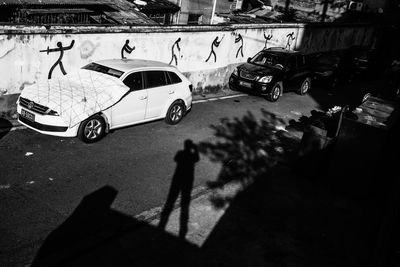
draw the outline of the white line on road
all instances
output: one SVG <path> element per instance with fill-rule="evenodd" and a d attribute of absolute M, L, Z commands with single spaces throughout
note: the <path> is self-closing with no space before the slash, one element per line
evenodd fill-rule
<path fill-rule="evenodd" d="M 226 99 L 240 97 L 247 96 L 247 94 L 239 94 L 235 95 L 227 96 L 211 98 L 202 100 L 196 100 L 191 103 L 195 104 L 204 102 L 208 102 L 213 101 Z"/>

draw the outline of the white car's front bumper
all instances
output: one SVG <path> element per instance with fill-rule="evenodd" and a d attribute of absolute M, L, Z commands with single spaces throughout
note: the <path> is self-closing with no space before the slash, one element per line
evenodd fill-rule
<path fill-rule="evenodd" d="M 26 108 L 20 106 L 20 104 L 17 104 L 18 122 L 27 127 L 40 133 L 50 135 L 64 137 L 73 137 L 77 136 L 78 128 L 79 128 L 79 124 L 72 127 L 68 127 L 63 120 L 59 116 L 47 115 L 43 115 L 35 112 Z M 21 115 L 22 109 L 23 109 L 34 115 L 34 120 L 30 120 L 26 118 Z"/>

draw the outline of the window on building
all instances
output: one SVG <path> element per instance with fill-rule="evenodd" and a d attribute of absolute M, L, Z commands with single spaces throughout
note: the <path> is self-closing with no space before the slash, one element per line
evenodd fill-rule
<path fill-rule="evenodd" d="M 188 24 L 201 24 L 201 19 L 202 15 L 201 14 L 197 14 L 189 13 L 188 18 Z"/>
<path fill-rule="evenodd" d="M 162 25 L 166 24 L 166 14 L 162 14 L 158 13 L 156 14 L 151 14 L 150 13 L 149 18 L 158 23 Z"/>

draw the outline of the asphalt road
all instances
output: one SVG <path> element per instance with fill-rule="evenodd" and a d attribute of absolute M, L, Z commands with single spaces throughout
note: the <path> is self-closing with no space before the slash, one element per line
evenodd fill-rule
<path fill-rule="evenodd" d="M 210 126 L 219 124 L 222 118 L 241 118 L 249 111 L 258 118 L 262 117 L 261 108 L 273 112 L 286 119 L 297 119 L 302 115 L 309 115 L 310 110 L 322 107 L 311 95 L 301 96 L 287 92 L 276 104 L 254 96 L 245 96 L 198 103 L 194 104 L 191 112 L 177 125 L 171 126 L 159 121 L 121 129 L 109 134 L 99 142 L 94 144 L 84 144 L 76 138 L 62 138 L 43 135 L 27 129 L 12 131 L 0 139 L 0 249 L 0 266 L 23 265 L 30 262 L 46 236 L 70 215 L 84 196 L 106 185 L 114 187 L 119 193 L 111 208 L 128 215 L 133 216 L 153 208 L 162 206 L 168 193 L 170 184 L 176 165 L 173 159 L 176 153 L 183 148 L 183 142 L 189 138 L 195 143 L 215 140 L 214 133 Z M 200 160 L 196 166 L 194 188 L 218 177 L 220 165 L 212 162 L 202 154 Z"/>

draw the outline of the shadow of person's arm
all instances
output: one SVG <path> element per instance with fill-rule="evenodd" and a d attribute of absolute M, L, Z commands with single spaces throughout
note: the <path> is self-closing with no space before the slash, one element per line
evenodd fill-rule
<path fill-rule="evenodd" d="M 200 159 L 198 150 L 197 145 L 193 144 L 193 148 L 192 146 L 193 152 L 193 162 L 195 163 L 199 161 Z"/>

